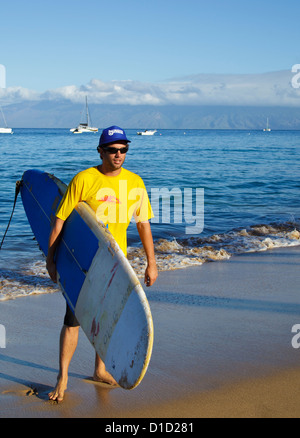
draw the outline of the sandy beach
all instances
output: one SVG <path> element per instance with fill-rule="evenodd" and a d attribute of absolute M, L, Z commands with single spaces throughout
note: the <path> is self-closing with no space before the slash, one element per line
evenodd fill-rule
<path fill-rule="evenodd" d="M 220 262 L 206 263 L 201 266 L 161 273 L 157 282 L 147 293 L 153 316 L 155 333 L 153 353 L 149 368 L 141 384 L 135 390 L 112 389 L 103 384 L 92 383 L 89 379 L 93 371 L 94 355 L 93 349 L 81 330 L 78 347 L 70 367 L 69 382 L 64 402 L 59 404 L 48 401 L 48 393 L 55 384 L 58 368 L 58 340 L 65 308 L 64 299 L 60 293 L 26 297 L 0 303 L 0 323 L 6 328 L 6 348 L 0 348 L 0 417 L 96 418 L 158 418 L 245 417 L 258 418 L 300 417 L 300 350 L 292 348 L 292 327 L 300 322 L 300 246 L 263 252 L 245 254 Z"/>

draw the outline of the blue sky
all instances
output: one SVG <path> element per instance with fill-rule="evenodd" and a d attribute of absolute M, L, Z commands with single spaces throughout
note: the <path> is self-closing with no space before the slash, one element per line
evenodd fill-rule
<path fill-rule="evenodd" d="M 19 86 L 40 92 L 70 85 L 80 86 L 95 78 L 105 82 L 116 80 L 130 80 L 155 83 L 163 80 L 201 73 L 234 74 L 259 73 L 291 69 L 294 64 L 300 63 L 300 49 L 299 28 L 300 0 L 247 0 L 84 0 L 15 0 L 7 1 L 3 0 L 0 5 L 1 15 L 0 42 L 0 63 L 6 67 L 6 87 Z"/>

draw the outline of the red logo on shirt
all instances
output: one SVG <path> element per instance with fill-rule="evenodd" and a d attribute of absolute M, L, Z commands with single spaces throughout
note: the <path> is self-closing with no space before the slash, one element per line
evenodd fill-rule
<path fill-rule="evenodd" d="M 119 199 L 116 197 L 112 195 L 106 195 L 98 200 L 100 201 L 98 202 L 107 202 L 112 203 L 119 204 L 121 203 Z"/>

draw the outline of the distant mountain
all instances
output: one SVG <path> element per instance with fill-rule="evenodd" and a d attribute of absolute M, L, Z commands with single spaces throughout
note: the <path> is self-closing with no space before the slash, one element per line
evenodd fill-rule
<path fill-rule="evenodd" d="M 40 92 L 26 89 L 19 86 L 0 89 L 0 103 L 4 109 L 8 125 L 14 128 L 21 127 L 73 128 L 82 120 L 80 115 L 84 110 L 85 100 L 87 96 L 93 125 L 101 127 L 117 124 L 128 128 L 141 129 L 151 128 L 162 129 L 166 128 L 239 129 L 263 129 L 268 116 L 271 129 L 300 129 L 300 75 L 297 64 L 295 69 L 258 74 L 198 74 L 152 83 L 129 80 L 122 80 L 105 82 L 100 79 L 93 79 L 87 84 L 79 86 L 69 85 Z"/>
<path fill-rule="evenodd" d="M 300 108 L 283 106 L 247 106 L 203 105 L 129 105 L 89 104 L 93 125 L 102 128 L 114 124 L 120 125 L 125 128 L 142 129 L 150 128 L 165 129 L 264 129 L 268 116 L 271 129 L 300 129 Z M 14 128 L 24 127 L 41 128 L 71 128 L 76 126 L 80 120 L 80 115 L 83 109 L 82 104 L 74 103 L 67 100 L 35 100 L 11 104 L 4 107 L 5 114 L 8 125 Z"/>

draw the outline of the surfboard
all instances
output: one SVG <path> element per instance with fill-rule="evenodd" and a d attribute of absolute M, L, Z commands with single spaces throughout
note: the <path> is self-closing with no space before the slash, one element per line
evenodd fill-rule
<path fill-rule="evenodd" d="M 62 233 L 62 237 L 56 251 L 56 264 L 58 275 L 58 282 L 65 298 L 79 322 L 81 327 L 96 351 L 104 362 L 107 369 L 122 388 L 133 389 L 140 383 L 146 372 L 151 357 L 153 342 L 153 324 L 151 312 L 146 295 L 140 282 L 124 254 L 107 228 L 97 222 L 95 213 L 86 203 L 80 202 L 65 222 Z M 28 170 L 23 174 L 20 191 L 23 204 L 29 223 L 42 252 L 47 256 L 48 240 L 52 222 L 61 199 L 67 187 L 64 183 L 53 175 L 39 170 Z"/>

